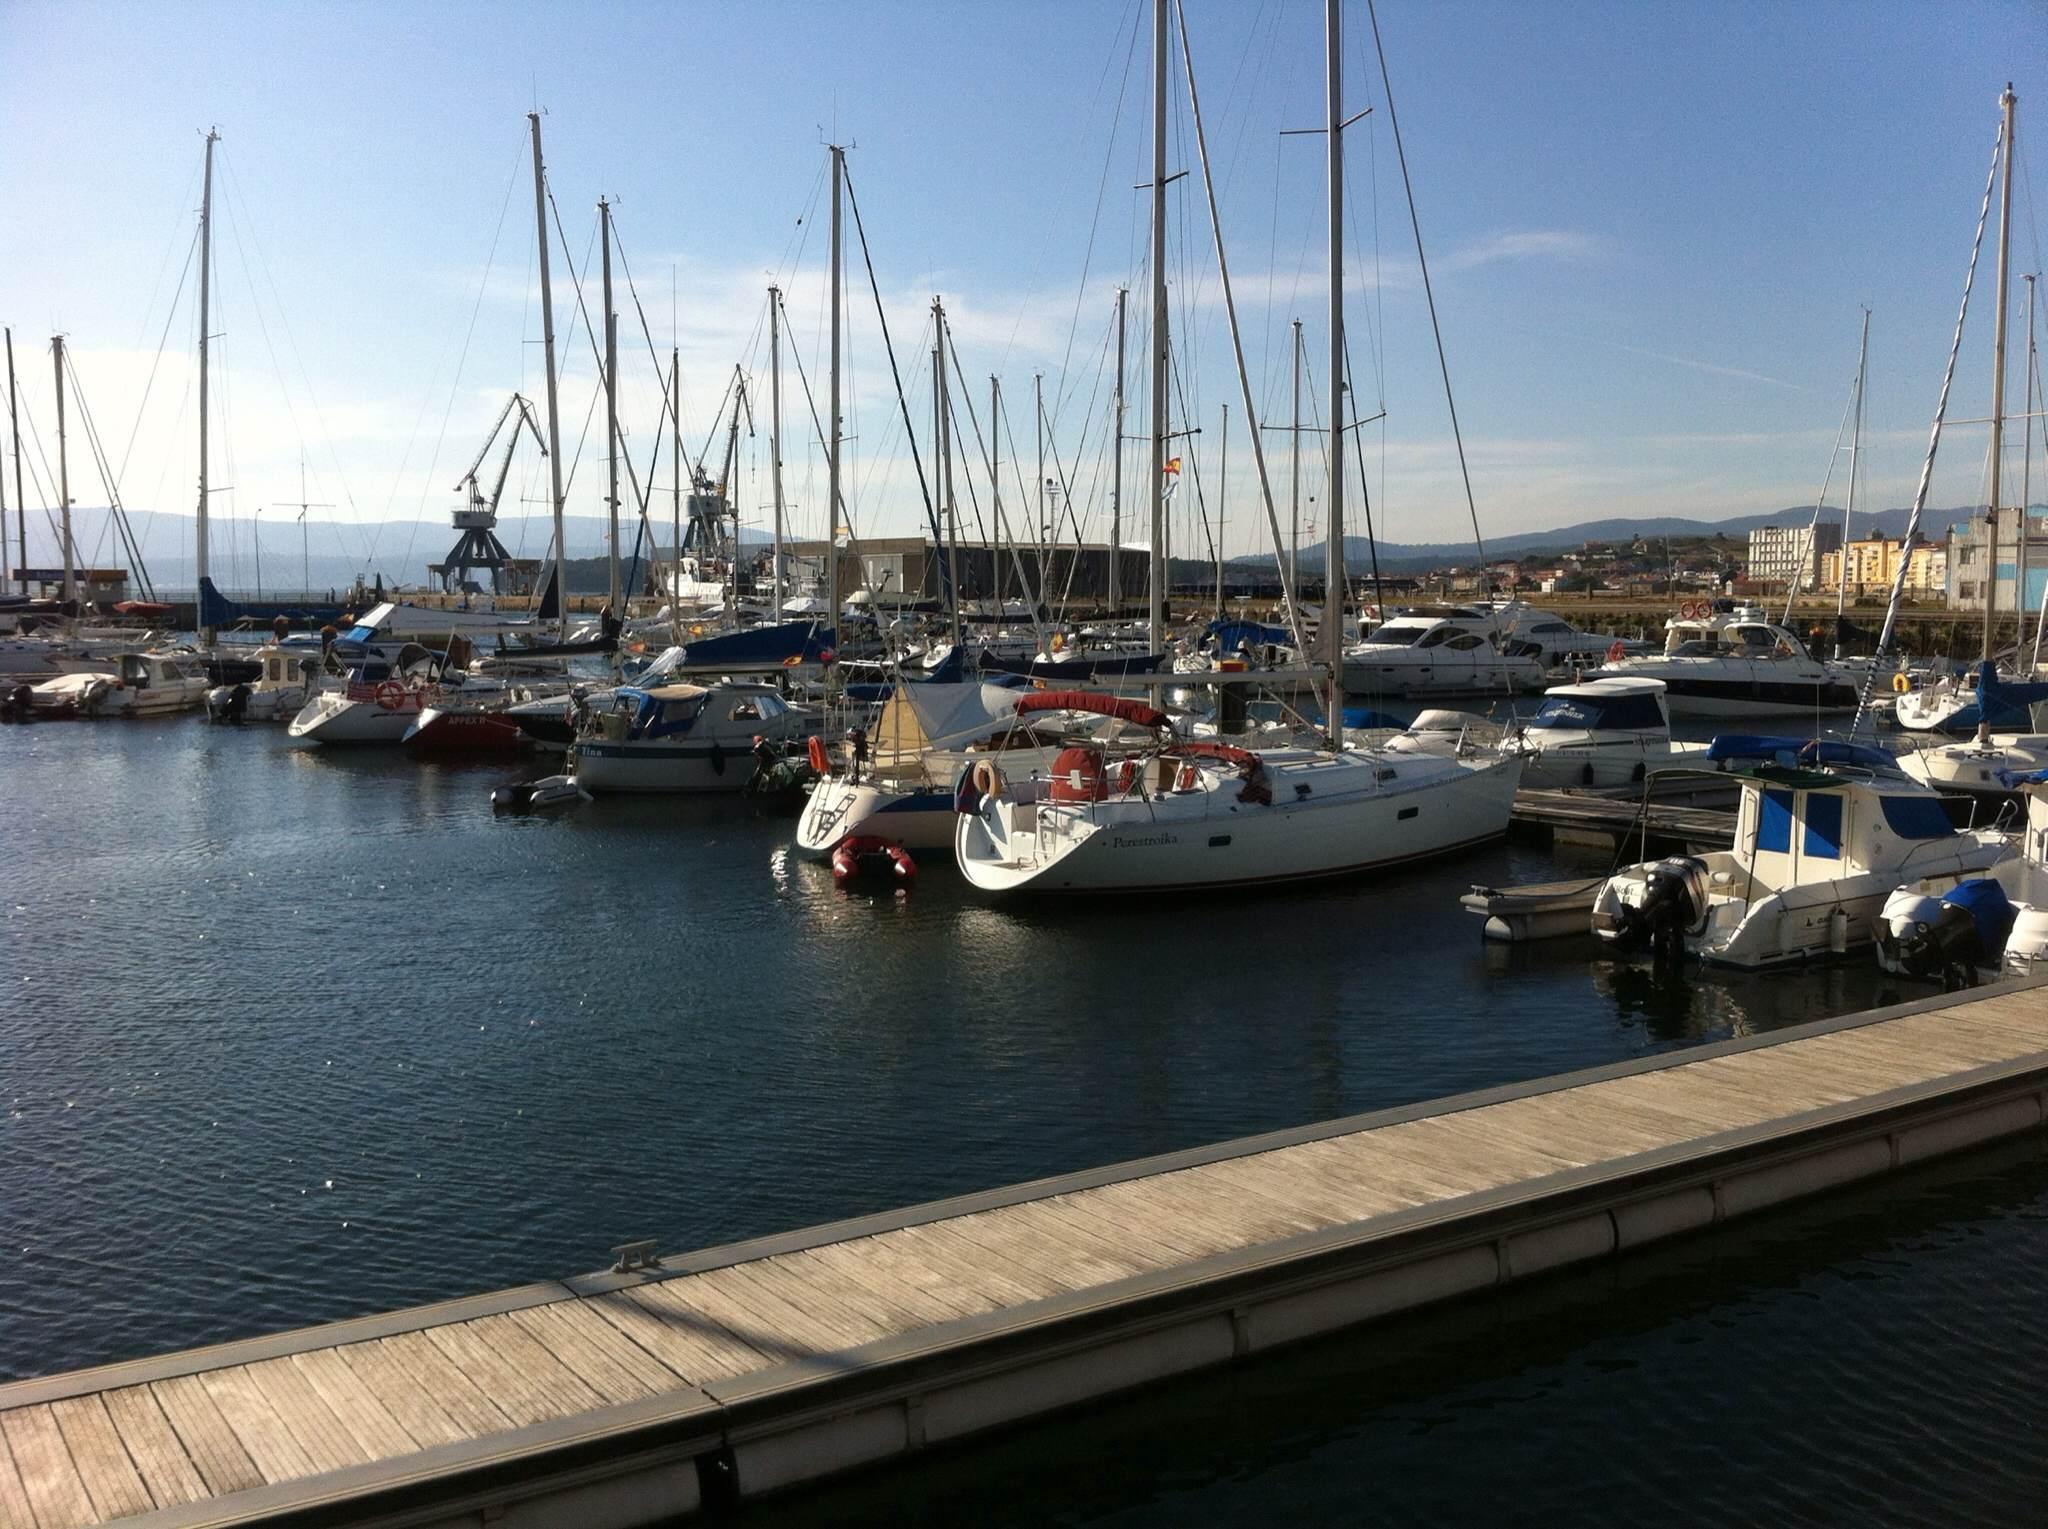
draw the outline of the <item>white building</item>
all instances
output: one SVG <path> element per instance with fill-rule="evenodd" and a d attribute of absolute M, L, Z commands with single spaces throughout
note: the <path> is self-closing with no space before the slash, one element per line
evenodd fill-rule
<path fill-rule="evenodd" d="M 1801 589 L 1817 589 L 1821 559 L 1829 553 L 1839 551 L 1841 544 L 1840 524 L 1816 526 L 1768 526 L 1752 529 L 1749 535 L 1747 578 L 1751 581 L 1785 585 L 1796 579 Z"/>

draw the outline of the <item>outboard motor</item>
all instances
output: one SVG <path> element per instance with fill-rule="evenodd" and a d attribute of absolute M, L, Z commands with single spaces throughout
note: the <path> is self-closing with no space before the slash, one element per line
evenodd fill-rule
<path fill-rule="evenodd" d="M 28 724 L 34 721 L 33 688 L 25 682 L 12 687 L 0 701 L 0 721 Z"/>
<path fill-rule="evenodd" d="M 246 720 L 252 692 L 249 685 L 243 683 L 229 687 L 217 706 L 210 706 L 215 722 L 231 725 L 242 725 Z M 217 691 L 209 694 L 209 704 L 221 693 Z"/>
<path fill-rule="evenodd" d="M 1893 893 L 1883 911 L 1879 936 L 1881 949 L 1889 964 L 1904 975 L 1942 983 L 1946 992 L 1974 986 L 1978 968 L 1997 968 L 2017 912 L 2001 884 L 1985 877 L 1959 883 L 1939 899 L 1902 890 Z"/>
<path fill-rule="evenodd" d="M 1646 873 L 1644 896 L 1639 906 L 1622 905 L 1616 916 L 1615 942 L 1625 949 L 1648 950 L 1659 963 L 1675 962 L 1684 955 L 1684 936 L 1704 926 L 1708 905 L 1709 872 L 1705 862 L 1695 856 L 1669 857 L 1652 865 Z"/>

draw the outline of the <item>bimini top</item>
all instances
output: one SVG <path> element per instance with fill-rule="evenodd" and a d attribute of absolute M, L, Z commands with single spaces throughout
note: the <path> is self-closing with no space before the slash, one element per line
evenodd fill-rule
<path fill-rule="evenodd" d="M 1140 701 L 1101 693 L 1064 690 L 1032 692 L 1019 697 L 1014 710 L 1020 715 L 1046 711 L 1077 711 L 1117 718 L 1146 728 L 1164 728 L 1170 721 L 1164 713 Z"/>
<path fill-rule="evenodd" d="M 689 731 L 697 719 L 709 690 L 703 687 L 685 684 L 674 684 L 652 688 L 622 687 L 613 693 L 618 710 L 632 710 L 628 736 L 637 739 L 653 739 Z"/>

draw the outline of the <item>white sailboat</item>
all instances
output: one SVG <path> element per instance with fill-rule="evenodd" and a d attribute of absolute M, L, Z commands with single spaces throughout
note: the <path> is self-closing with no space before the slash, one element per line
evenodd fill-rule
<path fill-rule="evenodd" d="M 1344 452 L 1331 451 L 1326 565 L 1332 572 L 1331 598 L 1320 632 L 1331 738 L 1327 749 L 1256 752 L 1220 743 L 1163 738 L 1151 748 L 1117 757 L 1101 747 L 1064 750 L 1046 774 L 1010 785 L 993 778 L 974 801 L 963 801 L 955 836 L 955 860 L 968 882 L 984 892 L 1053 894 L 1204 889 L 1338 876 L 1445 853 L 1505 833 L 1522 767 L 1520 757 L 1481 750 L 1398 754 L 1342 748 Z M 1163 644 L 1162 471 L 1166 437 L 1165 170 L 1166 0 L 1155 0 L 1152 290 L 1154 319 L 1152 644 Z M 1340 0 L 1326 0 L 1330 376 L 1344 376 Z M 1224 298 L 1248 415 L 1252 410 L 1182 13 L 1183 58 Z M 1278 526 L 1261 454 L 1255 448 L 1270 533 L 1278 546 Z M 1291 594 L 1283 582 L 1290 630 L 1300 630 Z"/>

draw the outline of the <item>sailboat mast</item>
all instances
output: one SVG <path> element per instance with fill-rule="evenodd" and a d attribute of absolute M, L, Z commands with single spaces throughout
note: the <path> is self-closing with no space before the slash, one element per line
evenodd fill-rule
<path fill-rule="evenodd" d="M 1298 600 L 1301 596 L 1299 569 L 1300 543 L 1301 435 L 1301 402 L 1303 367 L 1303 330 L 1301 320 L 1292 321 L 1293 351 L 1292 356 L 1291 490 L 1290 543 L 1287 576 Z"/>
<path fill-rule="evenodd" d="M 1120 287 L 1117 292 L 1116 315 L 1116 378 L 1112 446 L 1112 486 L 1107 593 L 1112 624 L 1119 621 L 1121 617 L 1120 561 L 1122 492 L 1126 402 L 1125 389 L 1126 316 L 1128 289 Z"/>
<path fill-rule="evenodd" d="M 672 569 L 670 585 L 672 624 L 679 622 L 680 586 L 682 571 L 682 494 L 680 428 L 679 345 L 672 345 L 672 360 L 670 386 L 670 418 L 672 442 Z"/>
<path fill-rule="evenodd" d="M 2022 488 L 2015 561 L 2016 667 L 2018 644 L 2024 641 L 2024 620 L 2027 613 L 2027 576 L 2029 552 L 2029 516 L 2031 497 L 2031 459 L 2034 405 L 2035 351 L 2034 309 L 2036 274 L 2028 273 L 2022 276 L 2027 285 L 2026 324 L 2027 343 L 2023 369 L 2025 394 L 2022 469 Z M 2023 671 L 2022 678 L 2033 679 L 2037 657 Z M 2039 625 L 2034 648 L 2037 656 L 2039 647 Z"/>
<path fill-rule="evenodd" d="M 1227 454 L 1229 434 L 1229 407 L 1227 402 L 1221 405 L 1221 427 L 1219 453 L 1218 498 L 1215 526 L 1216 598 L 1216 618 L 1220 623 L 1224 618 L 1224 546 L 1225 506 L 1227 491 Z"/>
<path fill-rule="evenodd" d="M 1041 592 L 1050 585 L 1050 556 L 1057 542 L 1056 527 L 1052 517 L 1048 515 L 1048 482 L 1045 472 L 1045 415 L 1043 402 L 1042 373 L 1034 373 L 1034 410 L 1036 421 L 1037 504 L 1039 553 L 1039 583 Z"/>
<path fill-rule="evenodd" d="M 550 473 L 552 531 L 555 551 L 554 583 L 560 614 L 558 627 L 560 638 L 566 642 L 569 629 L 569 606 L 566 587 L 565 513 L 557 400 L 557 380 L 544 174 L 539 112 L 528 113 L 531 132 L 539 275 L 540 279 L 548 435 L 547 451 Z"/>
<path fill-rule="evenodd" d="M 1152 376 L 1151 381 L 1151 438 L 1149 495 L 1151 530 L 1149 605 L 1149 644 L 1154 653 L 1165 647 L 1165 483 L 1168 369 L 1168 317 L 1165 274 L 1166 214 L 1166 138 L 1168 49 L 1167 0 L 1153 0 L 1153 111 L 1151 241 L 1150 263 Z"/>
<path fill-rule="evenodd" d="M 615 619 L 624 620 L 624 612 L 621 602 L 619 546 L 618 441 L 616 371 L 616 343 L 617 317 L 613 309 L 613 289 L 611 263 L 611 217 L 608 199 L 600 198 L 599 205 L 602 228 L 602 300 L 605 317 L 605 387 L 607 430 L 609 544 L 608 567 L 608 604 Z"/>
<path fill-rule="evenodd" d="M 957 510 L 952 491 L 949 390 L 945 358 L 945 316 L 942 302 L 936 296 L 933 301 L 934 343 L 933 355 L 935 424 L 934 441 L 936 456 L 933 492 L 938 496 L 948 541 L 945 550 L 953 643 L 957 650 L 962 641 L 960 570 L 958 553 Z"/>
<path fill-rule="evenodd" d="M 1864 419 L 1867 376 L 1867 347 L 1870 313 L 1866 307 L 1863 314 L 1859 350 L 1859 366 L 1856 385 L 1849 482 L 1845 501 L 1841 547 L 1838 556 L 1838 605 L 1832 652 L 1835 661 L 1842 658 L 1842 625 L 1845 609 L 1853 518 L 1861 460 L 1861 439 Z M 1910 558 L 1911 548 L 1902 547 L 1900 556 Z"/>
<path fill-rule="evenodd" d="M 1332 749 L 1342 746 L 1343 684 L 1343 606 L 1346 584 L 1344 558 L 1344 453 L 1342 449 L 1344 410 L 1344 318 L 1342 220 L 1343 214 L 1341 0 L 1326 0 L 1328 203 L 1329 322 L 1331 413 L 1329 425 L 1326 585 L 1322 630 L 1329 675 L 1328 731 Z"/>
<path fill-rule="evenodd" d="M 213 172 L 214 146 L 219 137 L 217 130 L 210 128 L 205 141 L 202 205 L 200 217 L 199 314 L 198 358 L 199 362 L 198 408 L 198 481 L 195 570 L 198 587 L 203 591 L 209 576 L 209 380 L 211 196 Z M 212 646 L 215 635 L 211 626 L 202 626 L 199 634 L 203 645 Z M 65 573 L 67 592 L 71 575 L 68 552 Z M 66 499 L 67 546 L 69 537 L 69 503 Z"/>
<path fill-rule="evenodd" d="M 999 538 L 1008 543 L 1012 558 L 1016 562 L 1020 599 L 1028 600 L 1030 596 L 1015 539 L 1008 534 L 1001 507 L 1000 460 L 1001 399 L 999 378 L 991 373 L 991 421 L 989 431 L 989 452 L 988 465 L 992 497 L 991 514 Z M 1001 616 L 1000 578 L 998 584 L 998 620 Z M 1039 617 L 1034 604 L 1031 615 L 1035 626 Z"/>
<path fill-rule="evenodd" d="M 20 560 L 20 592 L 26 594 L 28 590 L 25 526 L 25 500 L 23 492 L 17 389 L 11 327 L 4 331 L 8 377 L 10 429 L 15 468 L 15 497 L 17 524 L 17 549 Z"/>
<path fill-rule="evenodd" d="M 2001 462 L 2003 442 L 2006 337 L 2009 290 L 2009 261 L 2012 185 L 2017 99 L 2009 82 L 2002 96 L 2004 152 L 2001 168 L 2001 204 L 1994 328 L 1994 372 L 1991 392 L 1988 491 L 1989 527 L 1989 567 L 1987 571 L 1984 635 L 1982 659 L 1988 667 L 1993 661 L 1997 573 L 1997 539 L 2001 492 Z M 1991 732 L 1988 709 L 1980 708 L 1977 736 L 1978 746 L 1989 746 Z M 2024 602 L 2016 599 L 2016 608 Z"/>
<path fill-rule="evenodd" d="M 780 380 L 780 289 L 772 286 L 768 289 L 769 303 L 771 406 L 771 483 L 773 502 L 773 524 L 771 557 L 772 621 L 779 621 L 782 617 L 783 528 L 784 510 L 782 475 L 781 387 Z"/>
<path fill-rule="evenodd" d="M 837 534 L 841 512 L 841 399 L 843 239 L 842 234 L 842 188 L 844 169 L 844 149 L 835 144 L 831 146 L 830 279 L 830 324 L 828 404 L 828 475 L 827 546 L 830 616 L 836 627 L 841 619 L 842 602 Z"/>
<path fill-rule="evenodd" d="M 55 398 L 61 521 L 62 599 L 68 605 L 75 599 L 75 592 L 71 500 L 68 490 L 68 465 L 66 449 L 63 336 L 53 336 L 52 347 L 56 393 Z"/>

